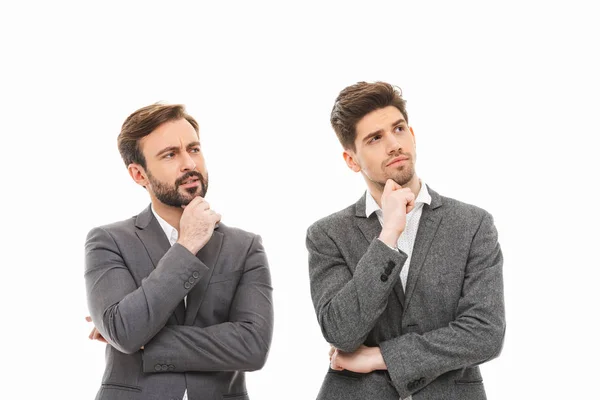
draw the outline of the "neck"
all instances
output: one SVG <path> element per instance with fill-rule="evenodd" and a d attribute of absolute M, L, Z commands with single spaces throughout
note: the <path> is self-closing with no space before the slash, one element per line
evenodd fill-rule
<path fill-rule="evenodd" d="M 152 205 L 156 213 L 179 232 L 179 223 L 183 212 L 183 208 L 179 208 L 166 205 L 158 200 L 153 196 L 151 196 Z"/>
<path fill-rule="evenodd" d="M 377 182 L 367 180 L 368 189 L 373 198 L 381 209 L 381 197 L 383 192 L 384 186 Z M 416 199 L 421 188 L 421 184 L 420 180 L 415 173 L 410 181 L 406 184 L 401 187 L 409 187 L 414 194 Z"/>

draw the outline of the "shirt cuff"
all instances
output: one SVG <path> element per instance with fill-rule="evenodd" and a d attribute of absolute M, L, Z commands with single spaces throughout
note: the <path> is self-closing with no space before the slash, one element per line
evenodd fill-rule
<path fill-rule="evenodd" d="M 396 247 L 392 247 L 388 245 L 388 244 L 384 242 L 379 238 L 376 238 L 379 240 L 383 243 L 389 248 L 395 251 L 398 251 L 398 248 Z"/>

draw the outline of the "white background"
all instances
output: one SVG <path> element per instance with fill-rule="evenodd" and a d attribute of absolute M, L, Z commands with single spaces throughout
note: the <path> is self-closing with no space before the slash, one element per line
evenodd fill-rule
<path fill-rule="evenodd" d="M 224 223 L 262 234 L 273 278 L 276 324 L 269 360 L 262 371 L 248 374 L 248 388 L 252 399 L 315 399 L 326 370 L 328 346 L 321 337 L 309 295 L 305 230 L 311 223 L 358 200 L 365 187 L 361 178 L 347 169 L 327 117 L 340 89 L 361 80 L 384 80 L 400 86 L 408 103 L 409 121 L 417 135 L 418 173 L 435 191 L 487 209 L 494 215 L 505 258 L 505 290 L 508 327 L 502 356 L 482 367 L 489 399 L 556 399 L 597 397 L 598 352 L 598 180 L 597 151 L 600 80 L 598 13 L 591 2 L 377 2 L 252 2 L 97 2 L 3 2 L 0 8 L 1 221 L 1 398 L 92 399 L 99 387 L 104 364 L 102 344 L 89 341 L 83 273 L 83 244 L 88 229 L 138 214 L 148 203 L 147 193 L 131 181 L 117 151 L 116 139 L 123 121 L 134 109 L 160 100 L 185 104 L 201 125 L 202 142 L 210 174 L 209 202 L 222 213 Z"/>

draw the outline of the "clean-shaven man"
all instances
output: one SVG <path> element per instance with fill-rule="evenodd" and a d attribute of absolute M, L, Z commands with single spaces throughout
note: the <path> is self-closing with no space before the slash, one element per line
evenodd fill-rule
<path fill-rule="evenodd" d="M 154 104 L 135 111 L 125 121 L 118 139 L 119 150 L 132 179 L 147 190 L 151 204 L 133 218 L 92 229 L 88 234 L 85 246 L 85 279 L 89 309 L 95 328 L 90 337 L 106 341 L 106 367 L 96 399 L 101 400 L 193 400 L 248 399 L 244 372 L 260 369 L 265 363 L 271 342 L 273 326 L 272 287 L 267 259 L 259 236 L 220 223 L 221 218 L 204 199 L 208 185 L 208 176 L 201 149 L 198 123 L 179 105 Z"/>
<path fill-rule="evenodd" d="M 416 172 L 416 139 L 408 120 L 402 93 L 390 84 L 361 82 L 343 89 L 335 101 L 331 116 L 331 123 L 343 147 L 343 158 L 351 170 L 362 174 L 367 186 L 366 193 L 354 204 L 313 224 L 307 231 L 311 293 L 317 317 L 324 337 L 331 345 L 330 366 L 317 399 L 395 400 L 402 399 L 425 400 L 471 400 L 487 398 L 478 365 L 498 356 L 502 348 L 505 329 L 502 271 L 503 258 L 491 215 L 483 209 L 440 195 L 419 178 Z"/>

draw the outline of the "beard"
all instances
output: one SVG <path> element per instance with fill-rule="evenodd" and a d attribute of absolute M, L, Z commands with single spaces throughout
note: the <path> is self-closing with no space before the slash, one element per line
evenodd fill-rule
<path fill-rule="evenodd" d="M 158 180 L 147 170 L 146 172 L 154 194 L 159 201 L 166 205 L 180 208 L 181 206 L 188 205 L 196 196 L 205 197 L 208 187 L 208 175 L 205 177 L 197 171 L 189 171 L 176 180 L 173 186 Z M 184 182 L 191 178 L 198 178 L 199 182 L 199 186 L 185 189 L 186 194 L 179 193 L 179 188 Z"/>
<path fill-rule="evenodd" d="M 384 172 L 385 179 L 383 181 L 371 180 L 378 185 L 379 185 L 382 190 L 385 186 L 387 179 L 391 179 L 399 185 L 404 187 L 412 180 L 415 175 L 415 166 L 414 162 L 415 158 L 412 154 L 400 152 L 397 152 L 392 156 L 382 163 L 382 170 L 386 171 L 386 165 L 393 159 L 401 155 L 409 158 L 404 164 L 395 167 L 393 171 L 389 172 Z"/>
<path fill-rule="evenodd" d="M 409 162 L 404 165 L 399 166 L 396 170 L 389 174 L 389 179 L 391 179 L 401 186 L 404 187 L 411 181 L 415 174 L 415 170 L 413 162 Z M 383 182 L 384 187 L 386 182 Z"/>

